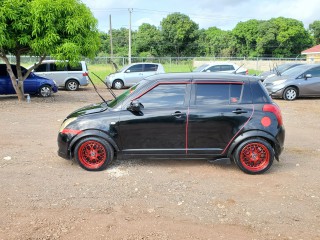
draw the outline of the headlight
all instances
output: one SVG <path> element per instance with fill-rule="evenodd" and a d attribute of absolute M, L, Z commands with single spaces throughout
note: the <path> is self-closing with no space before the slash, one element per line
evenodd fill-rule
<path fill-rule="evenodd" d="M 59 132 L 62 132 L 64 128 L 72 122 L 76 120 L 78 118 L 74 117 L 72 118 L 70 118 L 64 121 L 61 126 Z"/>
<path fill-rule="evenodd" d="M 282 80 L 278 80 L 273 82 L 273 85 L 279 85 L 285 82 L 286 81 L 288 80 L 286 79 Z"/>
<path fill-rule="evenodd" d="M 53 80 L 54 83 L 57 87 L 57 84 L 55 80 Z"/>

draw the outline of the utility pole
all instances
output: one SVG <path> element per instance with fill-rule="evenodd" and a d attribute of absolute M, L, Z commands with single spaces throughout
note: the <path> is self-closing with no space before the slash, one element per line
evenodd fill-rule
<path fill-rule="evenodd" d="M 111 62 L 113 59 L 113 49 L 112 34 L 112 28 L 111 13 L 109 16 L 109 25 L 110 23 L 109 27 L 110 41 L 110 52 Z"/>
<path fill-rule="evenodd" d="M 133 11 L 133 9 L 131 8 L 127 9 L 129 10 L 129 46 L 128 59 L 128 63 L 131 64 L 131 15 Z"/>

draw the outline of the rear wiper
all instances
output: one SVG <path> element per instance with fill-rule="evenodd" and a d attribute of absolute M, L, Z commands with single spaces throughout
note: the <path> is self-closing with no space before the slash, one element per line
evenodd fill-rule
<path fill-rule="evenodd" d="M 104 86 L 105 84 L 108 90 L 114 98 L 115 100 L 117 97 L 111 89 L 111 88 L 108 87 L 108 86 L 99 76 L 92 72 L 92 74 L 96 76 L 100 81 L 104 83 Z"/>
<path fill-rule="evenodd" d="M 91 79 L 88 73 L 88 78 L 92 84 L 96 92 L 106 105 L 108 106 L 107 102 L 99 93 L 95 85 Z"/>

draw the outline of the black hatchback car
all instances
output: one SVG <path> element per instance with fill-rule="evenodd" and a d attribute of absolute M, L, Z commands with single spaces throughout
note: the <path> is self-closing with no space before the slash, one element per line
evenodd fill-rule
<path fill-rule="evenodd" d="M 68 159 L 75 158 L 82 168 L 93 171 L 105 169 L 115 157 L 158 158 L 201 158 L 214 160 L 224 158 L 229 158 L 234 161 L 241 170 L 250 174 L 256 174 L 266 172 L 271 166 L 275 157 L 278 161 L 283 148 L 285 133 L 280 109 L 272 100 L 258 79 L 253 77 L 230 74 L 208 73 L 178 73 L 155 75 L 144 80 L 129 89 L 113 100 L 84 107 L 70 114 L 64 121 L 58 135 L 59 156 Z"/>

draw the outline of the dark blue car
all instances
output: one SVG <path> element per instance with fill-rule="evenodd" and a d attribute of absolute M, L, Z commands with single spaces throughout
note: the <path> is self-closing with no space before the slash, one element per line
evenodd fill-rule
<path fill-rule="evenodd" d="M 51 95 L 52 92 L 56 92 L 58 91 L 58 87 L 57 86 L 53 80 L 38 76 L 33 73 L 30 73 L 28 77 L 25 79 L 24 84 L 24 92 L 28 94 L 38 94 L 43 97 L 47 97 Z M 9 74 L 7 73 L 7 69 L 6 64 L 0 64 L 0 94 L 16 94 L 16 93 L 13 87 Z M 16 77 L 17 75 L 16 65 L 11 65 L 13 71 L 15 75 Z M 27 71 L 28 70 L 22 67 L 21 67 L 23 73 Z"/>

